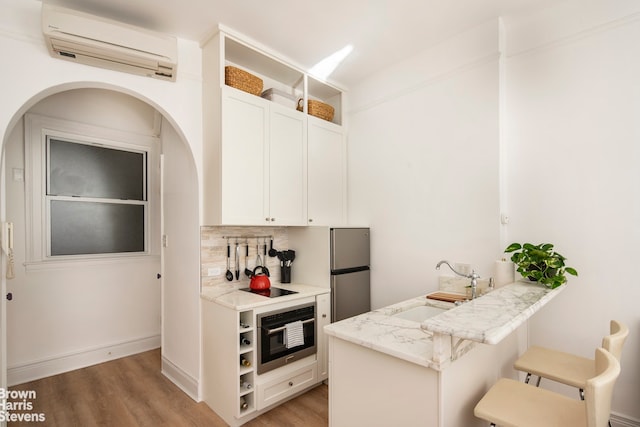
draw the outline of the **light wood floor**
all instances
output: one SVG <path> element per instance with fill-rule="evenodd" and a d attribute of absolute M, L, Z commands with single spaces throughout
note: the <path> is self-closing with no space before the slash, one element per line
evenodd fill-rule
<path fill-rule="evenodd" d="M 10 390 L 34 390 L 36 394 L 32 410 L 25 412 L 44 413 L 46 417 L 45 423 L 19 422 L 8 423 L 10 427 L 54 426 L 67 427 L 76 426 L 81 427 L 104 426 L 108 427 L 147 426 L 193 426 L 222 427 L 228 425 L 204 403 L 196 403 L 160 373 L 160 350 L 158 349 L 70 372 L 11 387 Z M 249 427 L 326 427 L 328 423 L 328 386 L 321 385 L 251 421 L 245 425 Z"/>

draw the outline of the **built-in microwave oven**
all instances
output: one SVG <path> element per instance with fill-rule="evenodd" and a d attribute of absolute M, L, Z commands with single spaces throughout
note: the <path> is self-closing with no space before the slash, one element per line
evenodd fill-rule
<path fill-rule="evenodd" d="M 316 353 L 316 302 L 312 302 L 273 311 L 257 314 L 256 318 L 257 328 L 258 356 L 257 373 L 262 374 L 276 368 L 280 367 Z M 296 339 L 295 344 L 288 335 L 296 332 Z"/>

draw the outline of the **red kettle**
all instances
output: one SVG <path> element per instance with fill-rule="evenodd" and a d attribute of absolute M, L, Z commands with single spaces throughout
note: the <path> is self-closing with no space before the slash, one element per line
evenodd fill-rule
<path fill-rule="evenodd" d="M 250 285 L 250 289 L 255 290 L 265 290 L 270 288 L 269 270 L 264 266 L 256 266 L 253 271 L 251 276 Z M 262 269 L 262 273 L 259 274 L 257 273 L 258 269 Z"/>

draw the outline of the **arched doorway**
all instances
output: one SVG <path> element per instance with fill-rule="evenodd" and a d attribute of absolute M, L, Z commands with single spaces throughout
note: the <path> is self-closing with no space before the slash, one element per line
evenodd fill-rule
<path fill-rule="evenodd" d="M 192 397 L 197 398 L 198 360 L 190 360 L 194 354 L 199 358 L 199 313 L 198 309 L 199 279 L 199 236 L 197 174 L 193 157 L 180 131 L 170 118 L 147 100 L 118 88 L 87 85 L 63 85 L 33 97 L 17 114 L 3 144 L 5 187 L 0 191 L 4 217 L 15 224 L 16 278 L 5 284 L 14 297 L 7 307 L 7 364 L 9 384 L 68 370 L 163 345 L 163 360 L 170 371 L 177 371 L 196 384 Z M 127 132 L 158 136 L 166 175 L 160 180 L 160 164 L 154 172 L 158 174 L 158 194 L 152 218 L 150 253 L 146 257 L 124 260 L 103 260 L 99 262 L 38 263 L 28 259 L 26 200 L 31 197 L 24 183 L 32 177 L 24 164 L 25 113 L 41 115 L 92 126 L 114 127 Z M 193 332 L 185 334 L 185 324 L 194 326 Z M 163 234 L 171 243 L 163 247 Z M 174 381 L 184 381 L 172 374 Z"/>

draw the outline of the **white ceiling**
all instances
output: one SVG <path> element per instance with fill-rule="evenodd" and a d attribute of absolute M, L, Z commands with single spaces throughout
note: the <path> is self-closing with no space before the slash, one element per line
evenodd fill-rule
<path fill-rule="evenodd" d="M 369 74 L 392 63 L 406 58 L 463 31 L 492 18 L 530 13 L 560 2 L 560 0 L 107 0 L 44 0 L 50 3 L 94 14 L 196 41 L 202 41 L 213 32 L 219 23 L 262 43 L 305 68 L 310 68 L 325 57 L 349 44 L 355 48 L 329 79 L 346 88 L 350 87 Z"/>

